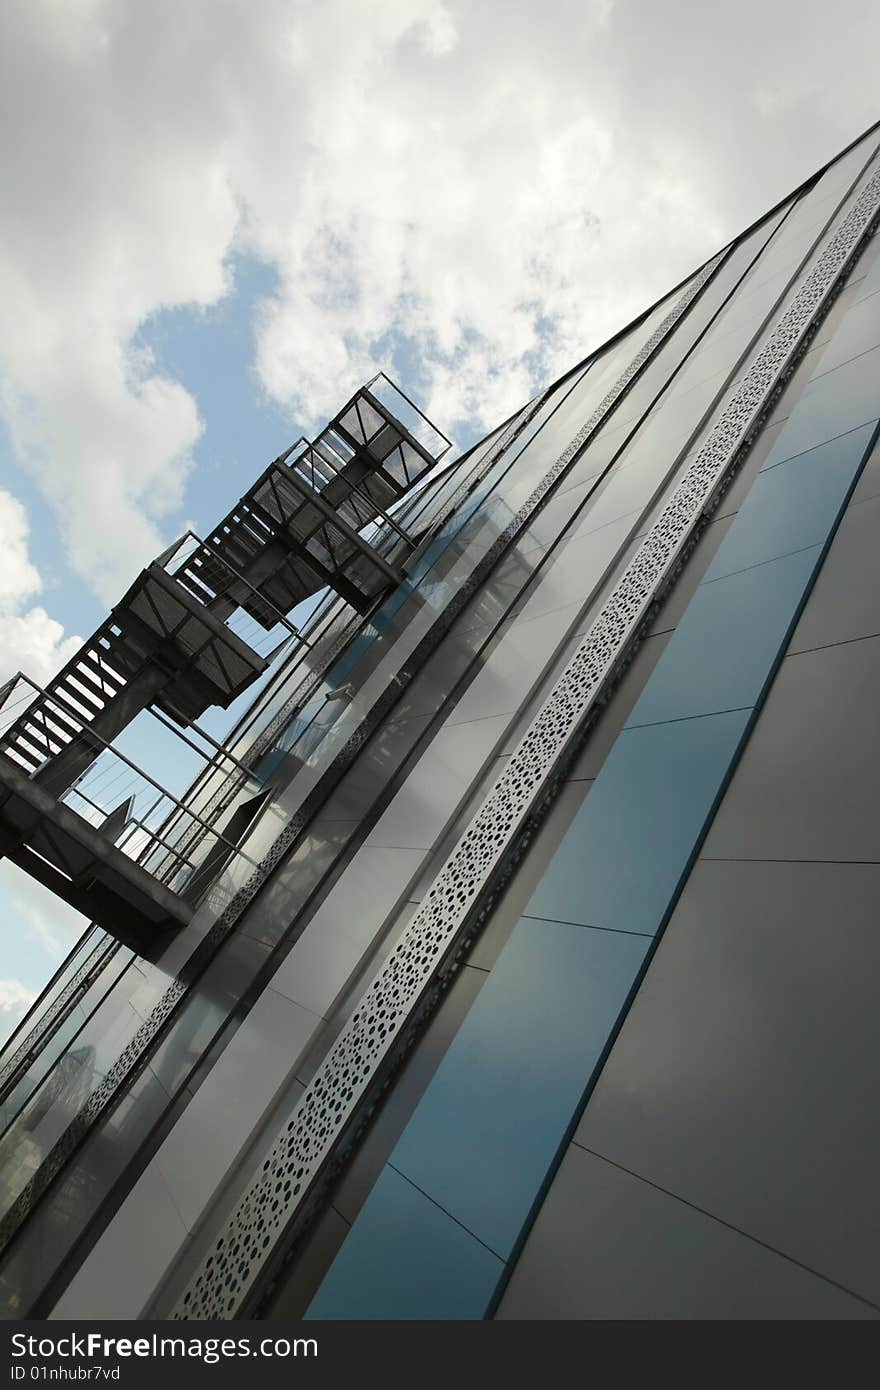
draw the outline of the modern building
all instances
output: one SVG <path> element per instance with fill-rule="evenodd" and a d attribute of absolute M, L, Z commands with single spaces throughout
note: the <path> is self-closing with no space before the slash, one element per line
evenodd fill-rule
<path fill-rule="evenodd" d="M 7 1318 L 308 1319 L 877 1318 L 880 1308 L 880 532 L 880 130 L 875 127 L 625 329 L 453 463 L 442 435 L 382 377 L 362 388 L 320 435 L 280 456 L 208 537 L 189 537 L 146 569 L 81 652 L 45 691 L 10 682 L 0 713 L 0 849 L 95 921 L 0 1056 L 2 1303 Z M 147 712 L 204 752 L 204 767 L 182 794 L 117 751 L 120 735 Z M 202 721 L 210 707 L 230 708 L 231 734 L 212 743 Z"/>

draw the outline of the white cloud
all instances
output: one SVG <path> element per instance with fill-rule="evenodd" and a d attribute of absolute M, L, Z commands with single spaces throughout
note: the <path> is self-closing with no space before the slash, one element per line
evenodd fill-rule
<path fill-rule="evenodd" d="M 37 943 L 52 963 L 45 972 L 46 978 L 66 956 L 87 926 L 87 919 L 55 894 L 14 865 L 3 859 L 0 863 L 0 887 L 7 910 L 15 914 L 33 942 Z"/>
<path fill-rule="evenodd" d="M 17 979 L 6 978 L 0 980 L 0 1040 L 11 1033 L 27 1012 L 36 997 L 36 993 Z"/>
<path fill-rule="evenodd" d="M 0 982 L 0 1011 L 7 1013 L 18 1011 L 24 1012 L 37 996 L 34 991 L 17 980 L 3 978 Z"/>
<path fill-rule="evenodd" d="M 88 925 L 86 919 L 49 890 L 7 860 L 0 862 L 0 902 L 3 906 L 2 922 L 6 944 L 5 969 L 8 975 L 0 981 L 0 1041 L 18 1024 L 41 989 L 68 954 Z"/>
<path fill-rule="evenodd" d="M 55 620 L 40 606 L 36 606 L 19 615 L 0 615 L 0 676 L 6 678 L 20 670 L 38 685 L 43 685 L 71 658 L 82 643 L 81 637 L 65 638 L 63 626 Z"/>
<path fill-rule="evenodd" d="M 82 642 L 78 637 L 65 638 L 62 625 L 50 617 L 43 607 L 26 604 L 42 587 L 41 577 L 31 561 L 28 550 L 29 527 L 26 512 L 21 503 L 8 492 L 0 489 L 0 682 L 20 669 L 39 684 L 44 684 L 73 654 Z"/>
<path fill-rule="evenodd" d="M 16 608 L 41 588 L 40 576 L 30 561 L 28 553 L 29 528 L 25 509 L 19 501 L 7 492 L 0 490 L 0 612 Z"/>
<path fill-rule="evenodd" d="M 304 423 L 315 424 L 397 349 L 409 364 L 409 383 L 448 428 L 462 417 L 488 425 L 639 311 L 873 118 L 880 11 L 863 0 L 842 0 L 833 10 L 800 0 L 749 1 L 706 17 L 694 0 L 630 1 L 434 0 L 279 0 L 133 4 L 127 0 L 7 0 L 0 15 L 0 142 L 4 163 L 4 217 L 0 243 L 0 400 L 19 458 L 38 480 L 55 512 L 71 564 L 108 601 L 116 598 L 142 563 L 161 548 L 181 506 L 201 425 L 197 403 L 132 343 L 140 324 L 163 306 L 214 304 L 227 290 L 229 252 L 247 250 L 278 268 L 279 289 L 257 312 L 257 367 L 266 392 Z M 29 628 L 38 645 L 51 637 L 41 618 Z"/>
<path fill-rule="evenodd" d="M 212 303 L 225 289 L 223 262 L 238 216 L 213 137 L 199 138 L 198 97 L 176 66 L 176 39 L 186 40 L 185 14 L 95 1 L 67 7 L 39 1 L 3 6 L 0 80 L 8 195 L 0 244 L 2 403 L 17 451 L 54 505 L 73 567 L 91 580 L 105 602 L 116 599 L 143 561 L 162 548 L 161 520 L 179 506 L 200 421 L 195 403 L 179 384 L 164 378 L 130 340 L 145 317 L 167 303 Z M 156 17 L 155 30 L 141 27 L 148 13 Z"/>

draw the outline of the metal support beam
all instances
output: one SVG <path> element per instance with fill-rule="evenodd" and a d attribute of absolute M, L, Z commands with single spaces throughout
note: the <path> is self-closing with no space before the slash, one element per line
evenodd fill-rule
<path fill-rule="evenodd" d="M 308 504 L 313 506 L 324 518 L 344 535 L 349 542 L 381 570 L 392 583 L 399 583 L 403 577 L 402 573 L 386 561 L 377 551 L 340 517 L 337 511 L 325 501 L 319 492 L 314 491 L 304 479 L 299 478 L 293 470 L 276 469 L 286 484 L 293 487 Z"/>

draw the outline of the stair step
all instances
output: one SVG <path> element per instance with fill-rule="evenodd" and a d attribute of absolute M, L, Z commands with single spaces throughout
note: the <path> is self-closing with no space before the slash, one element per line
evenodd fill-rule
<path fill-rule="evenodd" d="M 222 594 L 223 590 L 222 584 L 206 586 L 205 577 L 201 569 L 187 569 L 176 572 L 174 577 L 177 582 L 200 603 L 205 604 L 209 603 L 213 597 Z"/>
<path fill-rule="evenodd" d="M 97 690 L 93 693 L 80 673 L 69 672 L 54 690 L 63 689 L 69 697 L 77 701 L 87 709 L 94 707 L 92 717 L 101 712 L 106 702 L 106 696 L 102 701 Z"/>
<path fill-rule="evenodd" d="M 199 552 L 175 577 L 182 582 L 191 581 L 194 586 L 194 592 L 203 601 L 210 601 L 211 596 L 224 594 L 235 577 L 230 568 L 208 552 Z"/>
<path fill-rule="evenodd" d="M 96 697 L 105 703 L 114 698 L 119 692 L 120 688 L 108 681 L 102 681 L 101 677 L 85 663 L 81 663 L 75 674 L 75 679 L 83 684 L 86 689 Z"/>
<path fill-rule="evenodd" d="M 35 766 L 39 766 L 54 754 L 49 752 L 46 747 L 45 742 L 41 742 L 39 736 L 34 736 L 27 728 L 20 728 L 15 731 L 15 736 L 12 743 L 16 750 L 24 754 L 26 749 L 26 755 L 31 758 L 36 758 Z"/>
<path fill-rule="evenodd" d="M 52 727 L 51 715 L 42 707 L 35 713 L 32 709 L 23 717 L 19 727 L 21 731 L 29 734 L 39 747 L 45 746 L 45 739 L 48 738 L 50 744 L 56 744 L 59 749 L 66 746 L 67 739 Z"/>
<path fill-rule="evenodd" d="M 64 730 L 60 729 L 52 715 L 48 710 L 44 710 L 45 718 L 45 725 L 42 719 L 36 719 L 32 720 L 24 719 L 20 727 L 26 731 L 30 731 L 35 739 L 41 742 L 44 728 L 51 742 L 58 745 L 58 751 L 69 744 L 72 740 L 72 736 Z"/>
<path fill-rule="evenodd" d="M 80 664 L 85 666 L 109 691 L 115 694 L 126 685 L 125 678 L 110 668 L 104 661 L 103 656 L 99 656 L 97 651 L 91 650 L 80 653 Z"/>
<path fill-rule="evenodd" d="M 41 765 L 44 760 L 33 755 L 29 749 L 19 746 L 16 740 L 8 740 L 4 738 L 0 743 L 0 752 L 19 766 L 25 765 L 28 772 L 32 772 Z"/>
<path fill-rule="evenodd" d="M 67 734 L 68 739 L 76 738 L 80 732 L 80 724 L 75 724 L 68 718 L 67 714 L 63 712 L 51 701 L 47 698 L 45 706 L 47 717 Z"/>
<path fill-rule="evenodd" d="M 71 695 L 59 684 L 48 687 L 47 697 L 52 704 L 56 704 L 69 715 L 78 727 L 76 732 L 79 732 L 80 727 L 89 723 L 94 716 L 94 712 L 89 710 L 84 705 L 84 710 L 80 710 L 77 706 L 77 697 L 75 692 Z"/>

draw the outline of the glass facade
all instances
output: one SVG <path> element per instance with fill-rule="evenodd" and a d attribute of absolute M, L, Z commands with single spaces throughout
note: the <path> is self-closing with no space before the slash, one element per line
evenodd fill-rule
<path fill-rule="evenodd" d="M 295 644 L 273 664 L 224 741 L 235 760 L 208 765 L 163 824 L 163 845 L 143 861 L 157 875 L 180 853 L 205 875 L 190 921 L 147 958 L 92 926 L 0 1058 L 2 1287 L 6 1315 L 208 1317 L 307 1315 L 353 1318 L 532 1316 L 561 1204 L 577 1201 L 575 1126 L 584 1132 L 673 933 L 714 818 L 748 759 L 800 620 L 806 620 L 872 457 L 880 407 L 875 220 L 880 201 L 876 132 L 870 133 L 615 338 L 451 465 L 444 460 L 368 532 L 377 551 L 400 574 L 364 616 L 332 590 L 318 596 Z M 149 1257 L 112 1286 L 102 1273 L 153 1210 Z M 212 859 L 205 825 L 227 832 L 236 850 Z M 328 1248 L 313 1233 L 326 1231 L 339 1202 L 347 1215 Z M 220 1250 L 243 1249 L 234 1279 Z M 819 1287 L 804 1293 L 804 1308 L 822 1305 Z M 865 1282 L 849 1288 L 855 1301 L 873 1296 Z M 368 1125 L 389 1080 L 390 1099 Z M 578 1303 L 558 1288 L 560 1310 Z"/>

